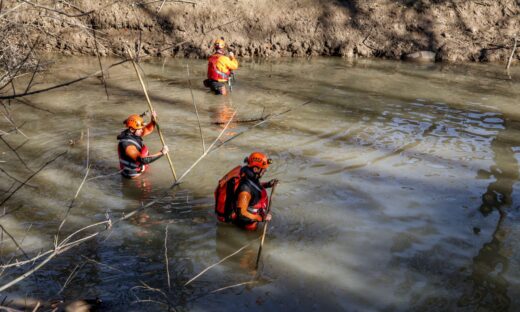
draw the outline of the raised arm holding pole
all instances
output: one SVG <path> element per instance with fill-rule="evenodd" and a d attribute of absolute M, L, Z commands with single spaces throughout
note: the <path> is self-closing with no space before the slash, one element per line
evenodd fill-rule
<path fill-rule="evenodd" d="M 134 60 L 134 58 L 129 48 L 127 46 L 127 51 L 131 59 L 132 64 L 135 70 L 141 84 L 143 91 L 145 95 L 150 112 L 154 111 L 152 104 L 150 100 L 144 83 L 136 64 Z M 166 144 L 156 117 L 152 115 L 153 121 L 154 121 L 163 146 L 167 145 Z M 174 178 L 174 182 L 178 181 L 177 180 L 177 179 L 174 167 L 171 159 L 169 153 L 166 153 L 167 158 Z"/>

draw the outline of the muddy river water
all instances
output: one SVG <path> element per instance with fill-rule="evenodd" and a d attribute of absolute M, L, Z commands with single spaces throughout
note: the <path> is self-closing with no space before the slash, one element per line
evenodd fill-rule
<path fill-rule="evenodd" d="M 117 137 L 128 114 L 145 112 L 147 105 L 133 68 L 129 63 L 109 70 L 106 92 L 100 79 L 92 78 L 64 88 L 10 102 L 10 113 L 22 132 L 2 134 L 0 166 L 13 177 L 0 173 L 2 201 L 25 180 L 60 153 L 67 152 L 39 172 L 3 204 L 0 224 L 16 239 L 29 258 L 52 248 L 56 233 L 90 165 L 89 173 L 60 231 L 59 240 L 85 226 L 110 218 L 116 219 L 154 201 L 149 208 L 102 232 L 99 236 L 53 258 L 31 276 L 2 292 L 0 300 L 14 301 L 99 298 L 104 311 L 165 311 L 169 305 L 180 311 L 296 311 L 398 311 L 407 310 L 514 311 L 520 309 L 520 183 L 520 86 L 518 69 L 509 80 L 499 65 L 418 65 L 395 62 L 320 58 L 242 62 L 231 96 L 220 97 L 207 93 L 202 84 L 206 69 L 206 61 L 174 59 L 148 61 L 141 64 L 152 103 L 158 112 L 160 122 L 178 177 L 204 152 L 188 83 L 187 64 L 206 148 L 215 140 L 234 111 L 238 120 L 257 119 L 285 112 L 250 130 L 251 122 L 231 123 L 215 146 L 219 146 L 187 174 L 180 186 L 171 191 L 172 175 L 166 158 L 155 162 L 141 179 L 127 181 L 118 176 Z M 278 178 L 281 182 L 273 198 L 273 218 L 268 230 L 259 270 L 254 270 L 260 230 L 251 234 L 216 222 L 213 211 L 213 192 L 218 179 L 256 149 L 267 153 L 274 160 L 264 179 Z M 97 58 L 61 58 L 35 83 L 34 90 L 98 70 Z M 7 235 L 2 234 L 1 263 L 27 259 Z M 2 270 L 1 286 L 42 262 Z M 253 240 L 250 245 L 188 284 L 183 284 L 209 266 L 215 264 Z M 160 138 L 155 133 L 144 139 L 153 152 L 160 150 Z M 0 129 L 6 132 L 13 127 L 2 117 Z M 221 143 L 245 130 L 243 134 L 225 144 Z M 85 231 L 84 235 L 105 229 L 101 227 Z M 103 59 L 105 66 L 116 60 Z"/>

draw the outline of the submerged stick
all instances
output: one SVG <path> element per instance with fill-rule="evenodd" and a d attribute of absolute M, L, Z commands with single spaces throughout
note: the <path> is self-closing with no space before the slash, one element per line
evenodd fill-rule
<path fill-rule="evenodd" d="M 263 228 L 263 232 L 260 245 L 259 248 L 255 266 L 255 269 L 258 269 L 261 253 L 267 230 L 267 228 L 269 221 L 266 221 Z M 269 202 L 266 215 L 269 214 L 272 202 L 272 199 L 276 188 L 276 184 L 274 184 L 272 188 L 269 200 Z"/>
<path fill-rule="evenodd" d="M 150 112 L 153 112 L 154 110 L 146 89 L 146 88 L 139 71 L 135 62 L 133 59 L 133 56 L 130 50 L 127 47 L 127 51 L 131 59 L 132 64 L 135 70 L 140 82 L 147 101 L 148 107 L 149 105 Z M 167 158 L 174 178 L 174 182 L 176 182 L 177 178 L 173 164 L 171 159 L 169 153 L 166 153 Z M 159 123 L 155 119 L 155 124 L 163 146 L 167 145 L 166 144 L 164 138 L 160 129 Z"/>

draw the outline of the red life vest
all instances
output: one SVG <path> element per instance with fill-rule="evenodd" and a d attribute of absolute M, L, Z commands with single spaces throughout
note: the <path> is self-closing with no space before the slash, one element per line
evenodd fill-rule
<path fill-rule="evenodd" d="M 233 207 L 235 198 L 234 199 L 234 194 L 239 185 L 241 176 L 241 166 L 237 166 L 221 178 L 216 188 L 214 193 L 215 201 L 215 212 L 217 215 L 217 219 L 222 222 L 230 222 L 233 218 L 234 211 Z"/>
<path fill-rule="evenodd" d="M 118 150 L 119 161 L 121 172 L 123 176 L 131 178 L 136 177 L 142 174 L 148 167 L 148 165 L 143 164 L 130 158 L 126 153 L 126 149 L 130 144 L 136 147 L 140 153 L 142 158 L 148 156 L 149 152 L 147 146 L 143 144 L 142 139 L 140 137 L 123 132 L 118 138 L 119 139 Z"/>
<path fill-rule="evenodd" d="M 268 205 L 268 197 L 267 192 L 265 188 L 261 187 L 261 189 L 256 189 L 259 190 L 261 195 L 259 200 L 253 205 L 250 205 L 247 209 L 249 213 L 256 215 L 258 214 L 265 215 Z M 248 183 L 253 187 L 258 188 L 258 186 L 253 183 Z M 252 199 L 251 202 L 253 201 Z"/>
<path fill-rule="evenodd" d="M 227 81 L 231 72 L 228 68 L 226 72 L 222 72 L 217 69 L 217 64 L 220 57 L 224 57 L 224 55 L 218 53 L 214 53 L 216 54 L 211 55 L 208 60 L 208 79 L 210 79 L 216 81 Z"/>

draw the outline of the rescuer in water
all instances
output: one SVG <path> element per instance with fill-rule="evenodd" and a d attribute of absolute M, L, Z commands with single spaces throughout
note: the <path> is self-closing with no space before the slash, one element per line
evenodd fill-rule
<path fill-rule="evenodd" d="M 233 169 L 220 180 L 215 193 L 216 204 L 215 209 L 218 220 L 224 222 L 231 222 L 242 228 L 252 231 L 256 230 L 258 226 L 258 222 L 271 221 L 271 214 L 267 213 L 268 199 L 266 188 L 270 188 L 279 182 L 277 179 L 273 179 L 268 182 L 260 182 L 260 179 L 264 174 L 269 166 L 272 162 L 265 154 L 258 152 L 254 152 L 244 160 L 248 164 L 244 167 L 239 166 Z"/>
<path fill-rule="evenodd" d="M 238 62 L 233 52 L 229 52 L 227 56 L 225 53 L 226 44 L 222 36 L 220 39 L 215 40 L 214 45 L 215 53 L 209 57 L 208 62 L 207 78 L 204 82 L 204 86 L 208 87 L 213 92 L 218 95 L 225 95 L 229 92 L 226 87 L 233 73 L 232 71 L 238 69 Z"/>
<path fill-rule="evenodd" d="M 167 146 L 163 146 L 160 152 L 150 155 L 147 147 L 144 143 L 142 137 L 149 135 L 155 128 L 155 124 L 156 112 L 153 110 L 151 122 L 146 124 L 141 116 L 136 114 L 130 115 L 124 122 L 127 128 L 118 135 L 118 151 L 121 174 L 127 178 L 135 178 L 141 175 L 147 169 L 149 164 L 164 156 L 169 150 Z"/>

